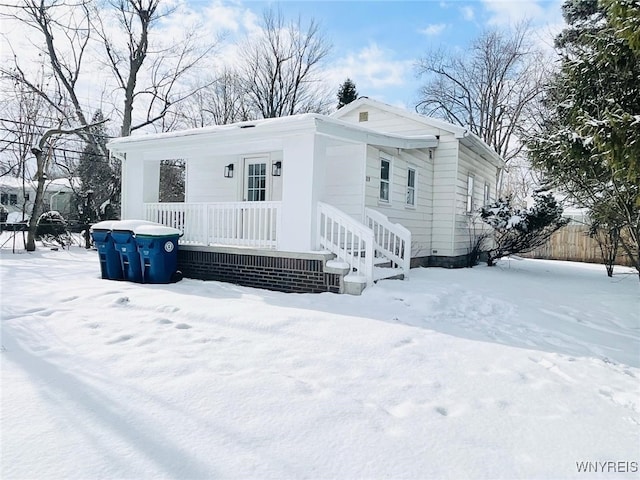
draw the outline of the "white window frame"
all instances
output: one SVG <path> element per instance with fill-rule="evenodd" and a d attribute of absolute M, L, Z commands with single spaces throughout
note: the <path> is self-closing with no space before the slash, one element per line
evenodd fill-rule
<path fill-rule="evenodd" d="M 406 206 L 410 208 L 415 208 L 417 201 L 417 188 L 416 190 L 417 182 L 417 169 L 413 167 L 409 166 L 407 169 L 407 183 L 406 188 L 407 186 L 406 197 Z M 410 184 L 411 176 L 410 172 L 413 172 L 413 185 Z M 410 194 L 411 192 L 411 196 L 412 202 L 409 202 Z"/>
<path fill-rule="evenodd" d="M 379 186 L 378 199 L 380 203 L 387 204 L 391 204 L 391 200 L 392 175 L 392 159 L 381 155 L 380 158 L 380 182 Z M 388 177 L 385 181 L 382 176 L 383 167 L 383 162 L 388 162 Z M 387 185 L 387 197 L 386 199 L 382 197 L 384 183 L 388 184 Z"/>
<path fill-rule="evenodd" d="M 474 188 L 475 178 L 470 172 L 467 176 L 467 183 L 466 202 L 466 206 L 465 204 L 467 214 L 472 214 L 474 209 L 474 198 L 473 200 L 474 192 Z"/>

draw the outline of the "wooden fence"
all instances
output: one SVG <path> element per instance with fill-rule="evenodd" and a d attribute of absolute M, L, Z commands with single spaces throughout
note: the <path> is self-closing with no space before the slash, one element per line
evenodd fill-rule
<path fill-rule="evenodd" d="M 542 259 L 563 260 L 593 263 L 603 263 L 600 250 L 597 241 L 588 235 L 588 226 L 581 224 L 569 224 L 553 234 L 547 243 L 541 247 L 531 252 L 521 255 L 522 257 Z M 631 260 L 620 247 L 616 261 L 616 265 L 623 265 L 632 266 Z"/>

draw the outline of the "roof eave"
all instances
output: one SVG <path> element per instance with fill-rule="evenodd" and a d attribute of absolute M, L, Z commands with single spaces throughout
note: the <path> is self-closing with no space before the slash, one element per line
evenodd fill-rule
<path fill-rule="evenodd" d="M 315 119 L 318 133 L 345 140 L 377 146 L 392 148 L 408 149 L 431 148 L 437 147 L 439 142 L 436 136 L 432 135 L 412 136 L 407 136 L 377 132 L 373 130 L 356 125 L 331 118 L 319 118 Z"/>
<path fill-rule="evenodd" d="M 461 141 L 474 150 L 484 158 L 498 168 L 504 168 L 505 162 L 489 145 L 476 135 L 472 133 L 469 133 L 461 138 Z"/>

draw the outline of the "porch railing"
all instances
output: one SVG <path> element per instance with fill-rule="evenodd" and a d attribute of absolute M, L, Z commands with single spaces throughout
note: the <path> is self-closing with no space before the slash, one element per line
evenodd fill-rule
<path fill-rule="evenodd" d="M 336 208 L 318 201 L 318 228 L 319 242 L 321 247 L 335 254 L 338 260 L 349 264 L 354 274 L 364 277 L 368 285 L 373 283 L 373 264 L 374 240 L 372 230 L 350 216 Z"/>
<path fill-rule="evenodd" d="M 281 202 L 230 202 L 208 203 L 163 203 L 145 203 L 145 219 L 179 229 L 184 233 L 179 242 L 184 244 L 221 245 L 237 245 L 261 248 L 277 248 L 278 234 L 280 227 L 280 212 Z"/>
<path fill-rule="evenodd" d="M 397 223 L 392 223 L 384 214 L 369 208 L 365 208 L 365 225 L 370 228 L 373 232 L 375 244 L 375 258 L 385 258 L 392 262 L 392 267 L 402 269 L 405 278 L 408 276 L 410 268 L 411 248 L 411 232 L 403 226 Z"/>

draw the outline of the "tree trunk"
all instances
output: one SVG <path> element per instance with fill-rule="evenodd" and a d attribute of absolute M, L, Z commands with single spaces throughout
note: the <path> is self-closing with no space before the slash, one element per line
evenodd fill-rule
<path fill-rule="evenodd" d="M 36 194 L 33 208 L 29 222 L 28 232 L 26 246 L 26 251 L 35 251 L 36 249 L 35 239 L 37 231 L 37 223 L 40 216 L 43 212 L 43 203 L 44 189 L 46 178 L 44 171 L 44 166 L 43 151 L 35 150 L 32 152 L 35 154 L 37 163 L 37 183 Z"/>

